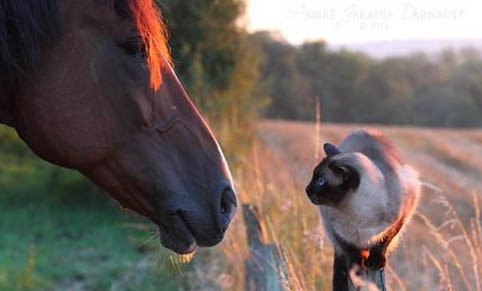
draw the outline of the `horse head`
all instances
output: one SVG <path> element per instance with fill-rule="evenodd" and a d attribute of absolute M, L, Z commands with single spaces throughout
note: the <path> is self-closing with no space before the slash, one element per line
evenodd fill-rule
<path fill-rule="evenodd" d="M 14 127 L 22 138 L 38 156 L 57 165 L 78 170 L 106 191 L 123 206 L 147 217 L 158 225 L 162 244 L 178 253 L 191 253 L 198 246 L 212 246 L 220 242 L 236 210 L 236 201 L 230 173 L 221 150 L 210 129 L 188 97 L 171 66 L 162 22 L 152 0 L 64 0 L 24 1 L 4 0 L 0 20 L 8 33 L 0 29 L 0 64 L 5 68 L 0 79 L 0 121 Z"/>

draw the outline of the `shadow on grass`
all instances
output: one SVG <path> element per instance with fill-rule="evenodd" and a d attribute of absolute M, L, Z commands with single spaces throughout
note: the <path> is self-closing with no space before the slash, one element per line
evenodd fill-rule
<path fill-rule="evenodd" d="M 99 191 L 80 174 L 53 166 L 39 160 L 14 136 L 5 129 L 0 129 L 0 186 L 0 290 L 177 290 L 181 279 L 154 269 L 150 263 L 153 254 L 138 246 L 151 234 L 144 229 L 126 228 L 125 223 L 136 223 L 150 225 L 147 221 L 135 215 L 123 216 L 117 204 Z"/>

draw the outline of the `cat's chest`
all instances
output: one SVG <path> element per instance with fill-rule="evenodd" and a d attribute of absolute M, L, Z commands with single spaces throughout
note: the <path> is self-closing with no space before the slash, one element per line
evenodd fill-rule
<path fill-rule="evenodd" d="M 325 223 L 328 223 L 335 232 L 347 241 L 361 247 L 366 246 L 371 240 L 373 238 L 384 231 L 389 225 L 389 221 L 384 216 L 384 212 L 374 212 L 374 208 L 370 214 L 361 210 L 356 210 L 345 212 L 329 207 L 321 206 L 320 209 Z"/>

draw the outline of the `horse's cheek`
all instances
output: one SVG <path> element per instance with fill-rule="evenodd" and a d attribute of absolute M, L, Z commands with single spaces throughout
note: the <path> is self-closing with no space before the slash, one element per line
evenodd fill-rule
<path fill-rule="evenodd" d="M 20 124 L 16 127 L 20 135 L 27 143 L 35 153 L 44 159 L 59 165 L 72 168 L 81 168 L 93 163 L 111 149 L 118 138 L 113 129 L 119 126 L 118 121 L 110 117 L 103 106 L 92 104 L 92 100 L 87 100 L 93 96 L 93 92 L 84 91 L 76 94 L 59 87 L 51 89 L 47 86 L 37 87 L 32 83 L 25 91 L 19 99 L 21 110 Z M 103 116 L 102 120 L 98 116 Z"/>

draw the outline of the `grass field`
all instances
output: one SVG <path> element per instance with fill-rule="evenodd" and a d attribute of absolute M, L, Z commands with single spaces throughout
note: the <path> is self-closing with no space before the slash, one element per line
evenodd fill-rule
<path fill-rule="evenodd" d="M 2 232 L 0 239 L 0 290 L 244 290 L 244 263 L 249 256 L 242 214 L 238 214 L 224 241 L 219 247 L 198 251 L 192 262 L 175 271 L 165 255 L 160 257 L 155 238 L 145 245 L 153 233 L 149 223 L 134 215 L 123 215 L 116 203 L 102 195 L 79 175 L 41 162 L 30 153 L 10 132 L 0 130 L 0 225 Z M 399 148 L 404 158 L 418 169 L 424 182 L 423 197 L 418 211 L 401 240 L 401 245 L 390 257 L 387 272 L 387 282 L 391 290 L 480 290 L 482 251 L 481 207 L 482 179 L 482 130 L 453 130 L 389 127 L 377 127 L 387 134 Z M 257 138 L 247 153 L 236 157 L 233 169 L 240 203 L 252 203 L 260 208 L 268 238 L 282 249 L 287 262 L 288 279 L 286 283 L 290 290 L 330 290 L 332 251 L 323 234 L 317 210 L 308 200 L 303 190 L 310 177 L 312 169 L 322 155 L 315 159 L 316 146 L 327 141 L 337 143 L 351 130 L 361 125 L 322 125 L 317 139 L 314 123 L 275 121 L 263 121 L 256 127 Z"/>
<path fill-rule="evenodd" d="M 401 240 L 401 245 L 390 257 L 387 272 L 387 280 L 391 290 L 480 290 L 482 250 L 482 234 L 480 213 L 482 186 L 482 130 L 455 130 L 391 127 L 376 126 L 393 140 L 400 150 L 403 157 L 420 171 L 422 180 L 425 184 L 419 209 Z M 322 125 L 317 140 L 315 126 L 311 123 L 276 121 L 264 121 L 257 126 L 257 134 L 260 141 L 254 145 L 251 152 L 245 160 L 244 166 L 236 171 L 237 182 L 241 201 L 258 205 L 261 210 L 271 241 L 278 243 L 282 248 L 288 261 L 290 290 L 330 290 L 332 251 L 319 225 L 319 218 L 316 208 L 310 204 L 303 190 L 310 179 L 312 169 L 324 154 L 315 159 L 317 146 L 326 141 L 337 143 L 352 130 L 364 126 L 358 125 Z M 242 219 L 238 216 L 230 235 L 222 246 L 229 260 L 227 271 L 223 275 L 226 290 L 243 290 L 243 263 L 249 254 L 243 237 L 244 229 Z"/>
<path fill-rule="evenodd" d="M 0 290 L 171 290 L 175 290 L 182 286 L 180 278 L 159 270 L 157 249 L 154 242 L 144 244 L 151 235 L 152 231 L 145 220 L 134 215 L 122 215 L 118 205 L 94 187 L 77 173 L 50 165 L 35 157 L 17 137 L 13 131 L 4 127 L 0 128 Z"/>

